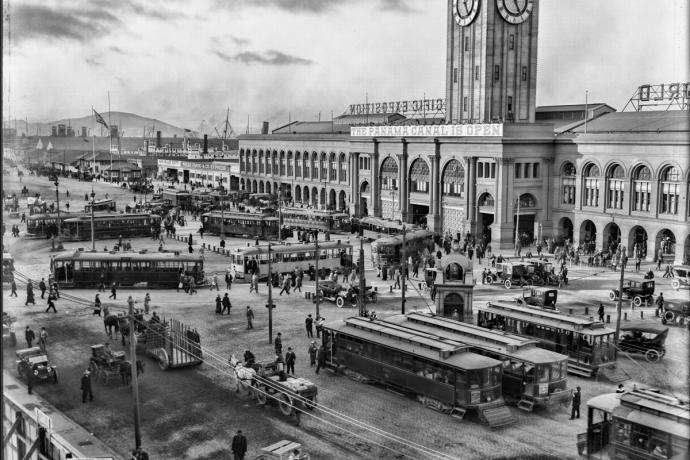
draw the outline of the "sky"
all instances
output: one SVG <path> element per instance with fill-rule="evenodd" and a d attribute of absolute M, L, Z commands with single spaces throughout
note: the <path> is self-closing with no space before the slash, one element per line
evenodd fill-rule
<path fill-rule="evenodd" d="M 214 125 L 222 128 L 228 106 L 232 126 L 238 134 L 259 129 L 262 121 L 269 120 L 272 129 L 291 121 L 327 120 L 344 112 L 351 103 L 445 97 L 445 76 L 447 0 L 3 0 L 3 119 L 16 118 L 42 122 L 89 115 L 92 105 L 98 112 L 108 111 L 108 92 L 112 110 L 135 113 L 183 127 L 212 133 Z M 542 0 L 539 4 L 539 37 L 537 83 L 537 105 L 584 103 L 586 90 L 590 102 L 606 102 L 620 111 L 638 86 L 647 83 L 690 82 L 689 0 Z"/>

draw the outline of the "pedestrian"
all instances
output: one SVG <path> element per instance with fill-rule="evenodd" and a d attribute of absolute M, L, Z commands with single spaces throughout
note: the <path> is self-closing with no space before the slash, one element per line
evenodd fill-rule
<path fill-rule="evenodd" d="M 222 314 L 222 300 L 220 294 L 217 294 L 217 296 L 215 300 L 215 311 L 216 315 L 221 314 Z"/>
<path fill-rule="evenodd" d="M 247 306 L 246 313 L 247 325 L 247 329 L 253 329 L 253 323 L 254 315 L 253 311 L 250 306 Z"/>
<path fill-rule="evenodd" d="M 290 284 L 291 280 L 290 277 L 286 276 L 285 276 L 283 280 L 282 288 L 279 294 L 280 295 L 282 295 L 283 292 L 286 292 L 289 296 L 290 292 Z"/>
<path fill-rule="evenodd" d="M 111 288 L 111 294 L 109 297 L 109 299 L 113 299 L 116 300 L 116 287 L 115 283 L 112 283 Z"/>
<path fill-rule="evenodd" d="M 227 309 L 227 314 L 230 315 L 230 310 L 232 306 L 227 292 L 225 294 L 222 300 L 222 305 L 223 307 L 221 313 L 222 315 Z"/>
<path fill-rule="evenodd" d="M 131 295 L 129 296 L 128 297 L 127 303 L 128 305 L 129 311 L 134 311 L 134 304 L 137 303 L 133 298 Z"/>
<path fill-rule="evenodd" d="M 580 414 L 581 392 L 581 387 L 577 386 L 572 399 L 572 405 L 570 421 L 576 418 L 580 419 Z"/>
<path fill-rule="evenodd" d="M 33 330 L 28 326 L 26 326 L 25 333 L 25 339 L 27 344 L 27 348 L 32 348 L 33 344 L 33 342 L 35 339 L 35 334 Z"/>
<path fill-rule="evenodd" d="M 94 308 L 93 315 L 101 316 L 102 304 L 98 294 L 96 294 L 94 302 Z"/>
<path fill-rule="evenodd" d="M 92 386 L 91 385 L 90 370 L 85 370 L 81 379 L 82 403 L 87 403 L 87 396 L 90 402 L 94 401 L 93 400 Z"/>
<path fill-rule="evenodd" d="M 294 290 L 295 292 L 298 291 L 301 293 L 302 281 L 302 275 L 297 275 L 295 278 L 295 285 Z"/>
<path fill-rule="evenodd" d="M 324 322 L 325 322 L 325 318 L 318 316 L 317 315 L 316 322 L 316 328 L 317 338 L 320 338 L 320 336 Z"/>
<path fill-rule="evenodd" d="M 396 267 L 394 274 L 394 284 L 393 289 L 400 289 L 401 287 L 401 282 L 400 284 L 401 278 L 401 274 L 399 269 L 397 268 Z"/>
<path fill-rule="evenodd" d="M 190 277 L 189 282 L 189 294 L 192 295 L 197 292 L 196 287 L 196 282 L 194 278 L 195 277 Z"/>
<path fill-rule="evenodd" d="M 252 275 L 252 281 L 251 279 L 252 286 L 250 286 L 250 293 L 253 291 L 258 294 L 258 290 L 259 280 L 258 274 L 255 270 L 254 273 Z M 253 285 L 253 289 L 252 287 Z"/>
<path fill-rule="evenodd" d="M 247 450 L 247 441 L 245 436 L 243 435 L 241 430 L 238 430 L 236 435 L 232 438 L 232 451 L 234 456 L 234 460 L 244 460 L 245 454 Z"/>
<path fill-rule="evenodd" d="M 663 256 L 660 252 L 657 258 L 657 270 L 661 270 L 661 266 L 663 263 Z"/>
<path fill-rule="evenodd" d="M 639 256 L 636 258 L 635 267 L 635 271 L 638 272 L 639 272 L 641 265 L 641 258 Z"/>
<path fill-rule="evenodd" d="M 227 290 L 231 290 L 231 287 L 232 279 L 231 279 L 229 271 L 226 271 L 225 277 L 226 287 Z"/>
<path fill-rule="evenodd" d="M 283 382 L 287 380 L 286 376 L 285 367 L 285 362 L 283 358 L 282 354 L 276 352 L 276 357 L 275 364 L 276 372 L 278 372 L 279 377 L 279 381 Z"/>
<path fill-rule="evenodd" d="M 664 309 L 664 302 L 663 293 L 660 293 L 658 298 L 656 299 L 655 303 L 657 307 L 656 310 L 656 314 L 655 312 L 656 317 L 659 317 L 661 312 L 663 315 Z"/>
<path fill-rule="evenodd" d="M 52 283 L 52 290 L 54 294 L 56 299 L 59 299 L 60 297 L 59 291 L 59 287 L 57 282 L 53 282 L 55 283 Z"/>
<path fill-rule="evenodd" d="M 310 358 L 310 367 L 314 367 L 316 364 L 316 358 L 318 349 L 316 345 L 316 341 L 312 341 L 308 349 L 308 353 Z"/>
<path fill-rule="evenodd" d="M 307 318 L 305 319 L 305 323 L 307 335 L 307 337 L 312 338 L 313 338 L 313 319 L 311 314 L 308 314 Z"/>
<path fill-rule="evenodd" d="M 604 322 L 604 316 L 605 310 L 602 302 L 600 304 L 598 309 L 599 321 Z"/>
<path fill-rule="evenodd" d="M 326 361 L 326 352 L 325 348 L 322 344 L 318 349 L 317 354 L 317 365 L 315 371 L 316 374 L 318 374 L 320 369 L 324 367 L 325 367 Z"/>
<path fill-rule="evenodd" d="M 460 321 L 460 317 L 458 309 L 454 309 L 452 313 L 451 319 L 456 321 Z"/>
<path fill-rule="evenodd" d="M 291 347 L 288 347 L 288 350 L 285 357 L 286 367 L 287 368 L 286 372 L 293 375 L 295 374 L 294 367 L 296 359 L 296 356 L 294 352 Z"/>
<path fill-rule="evenodd" d="M 251 351 L 247 349 L 244 353 L 244 357 L 245 367 L 251 367 L 255 362 L 255 356 Z"/>
<path fill-rule="evenodd" d="M 17 287 L 16 283 L 14 279 L 12 279 L 11 282 L 11 292 L 10 297 L 15 296 L 13 297 L 18 297 L 17 291 Z"/>
<path fill-rule="evenodd" d="M 33 285 L 31 279 L 29 279 L 27 285 L 27 298 L 24 306 L 28 306 L 28 304 L 36 305 L 35 304 L 35 302 L 33 290 Z"/>
<path fill-rule="evenodd" d="M 42 327 L 40 332 L 39 335 L 39 339 L 38 343 L 41 350 L 45 352 L 47 343 L 48 334 L 44 327 Z"/>
<path fill-rule="evenodd" d="M 146 293 L 144 301 L 144 312 L 145 314 L 149 314 L 150 307 L 150 303 L 151 299 L 149 293 Z"/>
<path fill-rule="evenodd" d="M 48 298 L 47 301 L 47 306 L 46 313 L 50 311 L 51 309 L 56 313 L 57 313 L 54 301 L 55 299 L 54 295 L 51 293 Z"/>
<path fill-rule="evenodd" d="M 44 295 L 47 289 L 45 282 L 43 277 L 39 283 L 39 288 L 41 291 L 41 297 L 43 300 L 44 296 Z"/>
<path fill-rule="evenodd" d="M 98 291 L 101 292 L 105 292 L 105 276 L 103 272 L 102 271 L 99 277 L 99 284 Z"/>
<path fill-rule="evenodd" d="M 276 337 L 274 341 L 274 345 L 276 354 L 281 355 L 282 353 L 282 336 L 280 332 L 278 332 Z"/>

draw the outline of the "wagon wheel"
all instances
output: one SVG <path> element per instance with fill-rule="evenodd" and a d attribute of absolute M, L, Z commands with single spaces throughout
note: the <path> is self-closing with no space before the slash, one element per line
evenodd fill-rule
<path fill-rule="evenodd" d="M 645 353 L 645 358 L 650 362 L 654 362 L 658 361 L 661 357 L 660 353 L 657 350 L 651 349 Z"/>
<path fill-rule="evenodd" d="M 504 282 L 504 285 L 506 289 L 510 289 L 512 286 L 512 281 L 510 279 L 506 279 Z"/>
<path fill-rule="evenodd" d="M 639 307 L 642 303 L 642 298 L 639 296 L 635 296 L 632 301 L 633 305 L 637 307 Z"/>
<path fill-rule="evenodd" d="M 163 371 L 167 370 L 169 366 L 168 354 L 167 353 L 164 349 L 160 348 L 159 348 L 155 350 L 155 355 L 158 362 L 159 368 Z"/>
<path fill-rule="evenodd" d="M 679 280 L 674 278 L 671 282 L 671 287 L 675 290 L 679 290 L 680 288 L 680 282 Z"/>
<path fill-rule="evenodd" d="M 313 410 L 317 405 L 317 396 L 315 395 L 310 399 L 305 399 L 304 403 L 306 408 L 309 410 Z"/>
<path fill-rule="evenodd" d="M 337 296 L 335 302 L 336 306 L 339 308 L 343 308 L 343 307 L 345 304 L 345 299 L 341 296 Z"/>
<path fill-rule="evenodd" d="M 294 412 L 293 401 L 291 397 L 285 393 L 281 393 L 278 399 L 278 403 L 280 410 L 284 415 L 289 416 Z"/>
<path fill-rule="evenodd" d="M 263 385 L 258 385 L 257 388 L 256 393 L 256 397 L 257 401 L 260 405 L 264 405 L 266 404 L 268 400 L 267 393 L 267 388 Z"/>
<path fill-rule="evenodd" d="M 609 300 L 611 301 L 615 301 L 617 297 L 617 293 L 613 290 L 611 290 L 608 295 Z"/>

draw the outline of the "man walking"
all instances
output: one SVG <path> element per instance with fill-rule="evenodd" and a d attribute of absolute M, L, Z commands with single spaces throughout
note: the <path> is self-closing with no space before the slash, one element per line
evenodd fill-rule
<path fill-rule="evenodd" d="M 315 341 L 312 341 L 308 349 L 308 353 L 310 358 L 310 367 L 314 367 L 316 364 L 316 358 L 318 349 Z"/>
<path fill-rule="evenodd" d="M 29 326 L 26 326 L 25 333 L 25 339 L 27 344 L 27 348 L 31 348 L 33 346 L 33 342 L 35 339 L 35 334 L 32 329 L 31 330 Z"/>
<path fill-rule="evenodd" d="M 299 291 L 301 294 L 302 280 L 302 275 L 297 275 L 295 278 L 295 285 L 293 290 L 295 292 Z"/>
<path fill-rule="evenodd" d="M 234 460 L 244 460 L 245 454 L 247 450 L 247 441 L 241 430 L 238 430 L 236 435 L 232 438 L 232 451 L 234 456 Z"/>
<path fill-rule="evenodd" d="M 229 271 L 226 271 L 225 277 L 226 287 L 227 290 L 231 290 L 232 280 Z"/>
<path fill-rule="evenodd" d="M 246 316 L 247 320 L 247 329 L 253 329 L 253 324 L 254 314 L 250 306 L 247 306 Z"/>
<path fill-rule="evenodd" d="M 44 296 L 44 295 L 47 289 L 45 282 L 43 277 L 39 283 L 39 288 L 41 291 L 41 297 L 43 300 Z"/>
<path fill-rule="evenodd" d="M 230 310 L 232 306 L 227 292 L 224 296 L 222 302 L 223 307 L 221 312 L 221 316 L 227 309 L 227 314 L 230 315 Z"/>
<path fill-rule="evenodd" d="M 109 299 L 113 299 L 116 300 L 116 287 L 115 283 L 112 283 L 111 288 L 111 294 L 109 297 Z"/>
<path fill-rule="evenodd" d="M 11 292 L 10 297 L 15 296 L 13 297 L 18 297 L 17 291 L 17 287 L 16 283 L 14 279 L 12 279 L 11 284 Z"/>
<path fill-rule="evenodd" d="M 288 374 L 292 373 L 293 376 L 294 374 L 294 367 L 296 359 L 296 356 L 291 347 L 288 347 L 288 350 L 285 357 L 285 360 Z"/>
<path fill-rule="evenodd" d="M 39 335 L 39 339 L 38 344 L 42 351 L 46 352 L 46 348 L 48 335 L 46 329 L 45 331 L 45 327 L 42 327 L 40 332 Z"/>
<path fill-rule="evenodd" d="M 577 386 L 575 391 L 573 395 L 572 404 L 571 415 L 570 420 L 573 420 L 575 418 L 580 418 L 580 414 L 581 392 L 581 387 Z"/>
<path fill-rule="evenodd" d="M 317 354 L 317 366 L 314 373 L 318 374 L 320 369 L 325 366 L 326 362 L 326 352 L 325 348 L 322 344 L 318 349 Z"/>
<path fill-rule="evenodd" d="M 604 307 L 602 303 L 601 302 L 598 309 L 599 321 L 604 322 L 604 315 L 605 311 Z"/>
<path fill-rule="evenodd" d="M 663 293 L 660 293 L 659 296 L 655 302 L 656 306 L 657 306 L 655 315 L 657 316 L 655 317 L 659 317 L 661 312 L 663 315 L 664 309 L 664 302 Z"/>
<path fill-rule="evenodd" d="M 220 296 L 220 294 L 218 294 L 215 300 L 215 312 L 218 316 L 218 314 L 222 314 L 222 300 Z"/>
<path fill-rule="evenodd" d="M 307 318 L 305 320 L 305 324 L 307 335 L 307 337 L 312 338 L 313 338 L 313 319 L 311 314 L 308 314 Z"/>
<path fill-rule="evenodd" d="M 56 314 L 57 312 L 55 306 L 54 300 L 55 298 L 53 294 L 51 293 L 48 298 L 47 300 L 47 304 L 48 306 L 46 310 L 46 313 L 50 311 L 52 309 Z"/>
<path fill-rule="evenodd" d="M 28 304 L 36 305 L 35 304 L 35 302 L 33 290 L 33 285 L 30 279 L 29 278 L 27 285 L 27 298 L 24 306 L 28 306 Z"/>
<path fill-rule="evenodd" d="M 85 370 L 81 379 L 82 403 L 87 403 L 87 396 L 90 402 L 94 401 L 93 400 L 93 396 L 90 375 L 89 369 Z"/>
<path fill-rule="evenodd" d="M 276 337 L 274 341 L 274 345 L 276 354 L 281 355 L 282 355 L 282 337 L 280 332 L 278 332 Z"/>
<path fill-rule="evenodd" d="M 283 292 L 286 292 L 289 296 L 290 292 L 290 285 L 291 281 L 290 277 L 286 276 L 285 276 L 283 280 L 282 287 L 281 291 L 280 291 L 279 295 L 282 295 Z"/>

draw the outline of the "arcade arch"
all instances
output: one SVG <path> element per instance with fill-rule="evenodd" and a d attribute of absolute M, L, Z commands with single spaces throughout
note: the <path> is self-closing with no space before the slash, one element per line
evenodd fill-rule
<path fill-rule="evenodd" d="M 632 227 L 629 234 L 628 243 L 628 254 L 634 259 L 638 257 L 646 258 L 648 246 L 648 235 L 646 230 L 641 226 L 637 225 Z"/>
<path fill-rule="evenodd" d="M 296 202 L 301 202 L 302 200 L 302 190 L 300 185 L 296 185 L 295 188 L 295 196 L 294 198 Z"/>
<path fill-rule="evenodd" d="M 464 192 L 465 172 L 464 168 L 460 162 L 456 160 L 452 160 L 448 162 L 444 168 L 442 176 L 442 194 L 445 196 L 453 196 L 463 198 L 464 196 Z"/>
<path fill-rule="evenodd" d="M 657 258 L 661 255 L 664 263 L 671 263 L 675 258 L 675 253 L 676 239 L 674 233 L 668 229 L 662 229 L 656 234 L 655 253 Z"/>
<path fill-rule="evenodd" d="M 454 293 L 449 293 L 444 297 L 443 302 L 443 316 L 447 317 L 451 317 L 456 309 L 461 320 L 464 316 L 464 301 L 461 295 Z"/>
<path fill-rule="evenodd" d="M 410 192 L 417 193 L 429 193 L 430 171 L 428 164 L 423 159 L 419 158 L 414 161 L 410 167 L 409 179 L 410 187 Z"/>
<path fill-rule="evenodd" d="M 567 217 L 564 217 L 560 219 L 558 226 L 558 239 L 559 244 L 564 243 L 566 240 L 573 241 L 574 232 L 574 228 L 573 223 L 571 219 Z"/>

